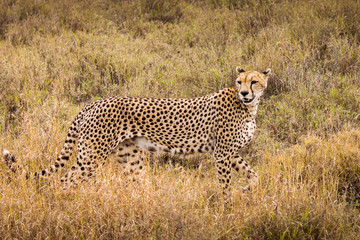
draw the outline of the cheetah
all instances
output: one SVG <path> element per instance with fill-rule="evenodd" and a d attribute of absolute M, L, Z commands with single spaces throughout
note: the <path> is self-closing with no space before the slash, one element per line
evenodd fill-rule
<path fill-rule="evenodd" d="M 254 188 L 258 185 L 259 179 L 256 173 L 238 154 L 239 150 L 251 141 L 256 127 L 255 120 L 260 99 L 266 88 L 271 69 L 262 72 L 254 71 L 246 71 L 237 66 L 237 75 L 234 88 L 227 88 L 206 96 L 191 99 L 165 98 L 111 97 L 99 100 L 88 105 L 76 116 L 70 127 L 63 147 L 58 158 L 50 168 L 34 173 L 27 173 L 27 177 L 46 178 L 63 168 L 68 161 L 77 143 L 77 151 L 76 162 L 61 180 L 65 185 L 75 185 L 90 178 L 94 177 L 99 166 L 105 163 L 109 156 L 116 159 L 127 173 L 140 173 L 143 168 L 143 155 L 144 151 L 157 152 L 166 152 L 172 155 L 176 154 L 211 153 L 214 160 L 219 181 L 226 199 L 229 195 L 231 180 L 231 170 L 233 169 L 247 178 L 248 184 L 244 189 L 244 191 Z M 12 171 L 17 172 L 24 169 L 9 151 L 4 150 L 3 154 L 6 163 Z"/>

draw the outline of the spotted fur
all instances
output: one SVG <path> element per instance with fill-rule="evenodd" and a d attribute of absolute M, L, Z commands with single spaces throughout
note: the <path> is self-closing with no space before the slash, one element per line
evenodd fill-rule
<path fill-rule="evenodd" d="M 212 152 L 216 165 L 217 173 L 226 198 L 229 194 L 232 169 L 244 175 L 250 183 L 245 189 L 254 188 L 258 183 L 258 176 L 238 154 L 239 150 L 251 141 L 255 130 L 255 119 L 260 97 L 267 86 L 268 76 L 271 70 L 261 73 L 254 71 L 245 71 L 237 67 L 238 76 L 235 81 L 235 88 L 227 88 L 213 94 L 192 99 L 160 98 L 114 97 L 99 100 L 85 107 L 76 117 L 70 127 L 63 147 L 54 164 L 47 169 L 33 175 L 39 177 L 47 177 L 66 165 L 77 143 L 77 161 L 61 180 L 67 185 L 74 185 L 95 175 L 98 168 L 111 156 L 117 160 L 123 167 L 125 172 L 132 174 L 141 172 L 143 168 L 143 155 L 145 151 L 167 152 L 171 154 L 184 154 Z M 3 153 L 7 165 L 16 173 L 21 168 L 12 154 L 5 149 Z"/>

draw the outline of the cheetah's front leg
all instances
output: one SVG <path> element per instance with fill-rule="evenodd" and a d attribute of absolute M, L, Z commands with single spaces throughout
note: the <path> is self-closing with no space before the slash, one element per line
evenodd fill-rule
<path fill-rule="evenodd" d="M 216 160 L 216 166 L 219 183 L 221 184 L 223 190 L 224 202 L 226 206 L 229 204 L 231 204 L 231 168 L 229 159 L 225 157 L 224 157 Z"/>
<path fill-rule="evenodd" d="M 245 175 L 248 182 L 248 184 L 247 186 L 243 188 L 243 192 L 251 191 L 251 190 L 256 188 L 257 187 L 259 183 L 259 179 L 257 174 L 243 159 L 243 158 L 238 155 L 235 155 L 231 160 L 231 167 L 234 169 L 239 173 L 241 173 L 244 177 Z"/>

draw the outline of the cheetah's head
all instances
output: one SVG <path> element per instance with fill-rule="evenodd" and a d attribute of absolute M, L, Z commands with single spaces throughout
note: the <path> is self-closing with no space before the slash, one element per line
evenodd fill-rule
<path fill-rule="evenodd" d="M 239 67 L 237 67 L 236 70 L 239 75 L 238 76 L 236 80 L 236 87 L 238 96 L 241 102 L 245 105 L 249 105 L 253 103 L 256 103 L 257 101 L 263 93 L 267 86 L 267 82 L 272 69 L 268 69 L 262 73 L 255 71 L 246 71 L 242 69 Z"/>

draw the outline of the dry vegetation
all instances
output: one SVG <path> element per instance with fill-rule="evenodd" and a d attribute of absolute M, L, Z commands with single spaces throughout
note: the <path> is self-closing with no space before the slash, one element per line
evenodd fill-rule
<path fill-rule="evenodd" d="M 68 126 L 78 111 L 88 102 L 105 96 L 120 95 L 159 97 L 193 97 L 207 94 L 231 85 L 235 75 L 234 67 L 239 65 L 246 69 L 262 70 L 270 66 L 275 73 L 271 76 L 269 88 L 259 108 L 257 137 L 242 153 L 261 177 L 261 186 L 258 191 L 245 195 L 241 194 L 242 178 L 235 175 L 233 187 L 233 210 L 224 211 L 213 165 L 208 155 L 193 159 L 165 161 L 157 159 L 147 166 L 143 181 L 126 185 L 115 163 L 111 162 L 104 166 L 97 183 L 85 184 L 79 188 L 63 191 L 57 177 L 52 184 L 39 185 L 22 177 L 16 177 L 0 162 L 0 238 L 34 239 L 86 238 L 101 239 L 144 238 L 171 239 L 358 239 L 360 234 L 360 3 L 356 0 L 293 1 L 285 0 L 213 0 L 191 1 L 180 0 L 130 1 L 102 0 L 89 1 L 79 0 L 0 0 L 0 147 L 13 151 L 32 171 L 48 166 L 56 157 L 62 145 Z"/>

